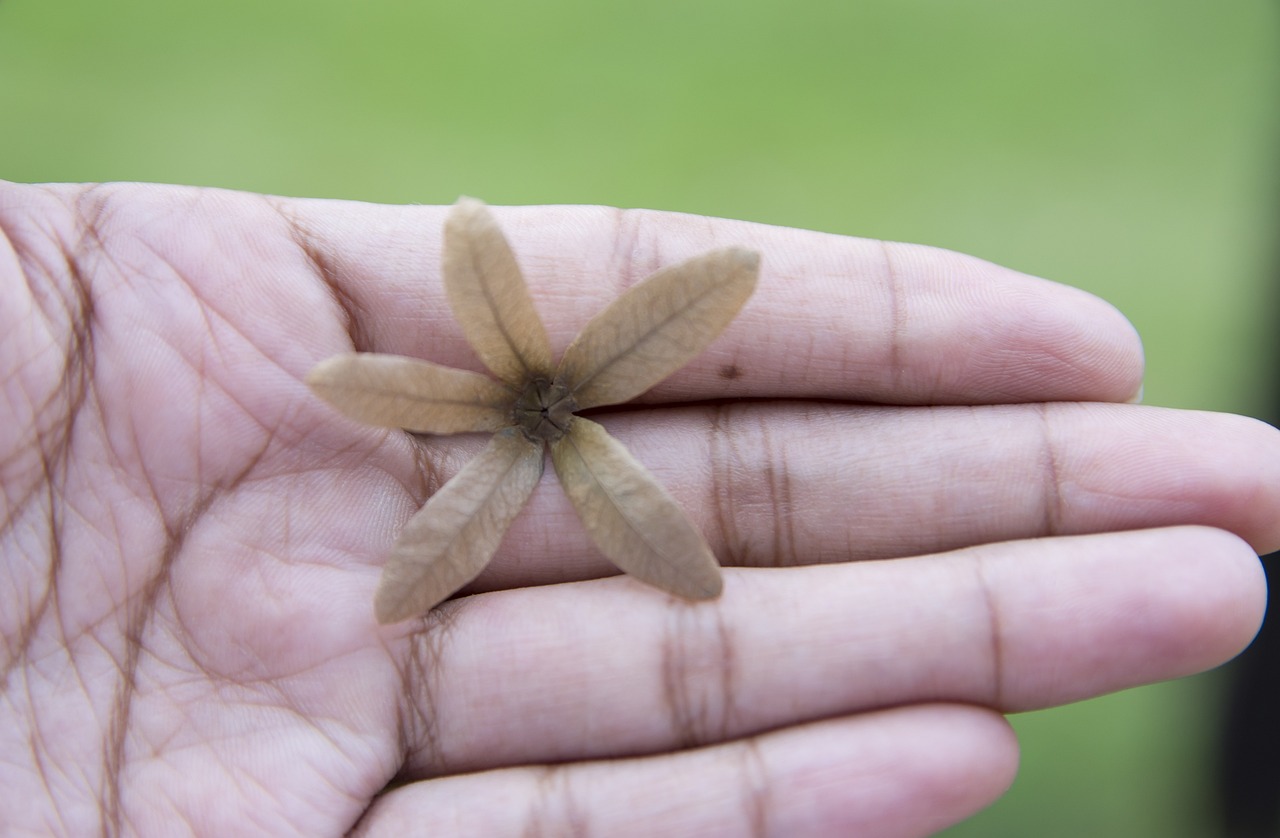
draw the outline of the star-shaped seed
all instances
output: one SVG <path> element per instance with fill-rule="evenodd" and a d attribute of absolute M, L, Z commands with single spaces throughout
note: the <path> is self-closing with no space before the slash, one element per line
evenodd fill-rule
<path fill-rule="evenodd" d="M 715 598 L 721 591 L 720 567 L 699 531 L 653 476 L 598 424 L 575 413 L 580 410 L 625 402 L 645 392 L 704 350 L 734 318 L 755 288 L 759 254 L 739 248 L 716 250 L 653 273 L 590 320 L 554 366 L 548 339 L 510 247 L 484 203 L 463 197 L 445 223 L 443 273 L 449 303 L 467 339 L 494 378 L 403 356 L 363 353 L 334 356 L 315 367 L 306 379 L 313 390 L 345 415 L 370 424 L 428 434 L 494 431 L 488 446 L 433 495 L 406 524 L 387 560 L 375 598 L 376 619 L 387 624 L 425 613 L 475 578 L 493 557 L 504 534 L 541 479 L 547 446 L 562 486 L 594 543 L 609 560 L 632 576 L 678 596 L 693 599 Z"/>

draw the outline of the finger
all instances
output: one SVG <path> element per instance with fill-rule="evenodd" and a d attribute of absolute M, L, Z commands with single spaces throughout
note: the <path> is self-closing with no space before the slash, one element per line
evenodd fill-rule
<path fill-rule="evenodd" d="M 753 396 L 819 397 L 890 403 L 965 403 L 1071 400 L 1124 401 L 1138 393 L 1142 372 L 1141 346 L 1133 328 L 1110 305 L 1082 291 L 1017 273 L 968 256 L 937 249 L 671 213 L 588 207 L 525 207 L 493 210 L 515 253 L 557 356 L 588 321 L 646 275 L 716 248 L 738 246 L 761 252 L 761 280 L 746 307 L 713 346 L 650 393 L 647 401 Z M 441 305 L 440 240 L 445 208 L 413 208 L 313 201 L 274 201 L 289 234 L 299 241 L 301 264 L 335 288 L 335 310 L 348 319 L 359 350 L 411 355 L 452 366 L 481 369 L 452 315 Z M 328 352 L 346 351 L 337 342 Z"/>
<path fill-rule="evenodd" d="M 1264 553 L 1280 546 L 1280 433 L 1266 424 L 1242 417 L 1131 406 L 1066 404 L 980 408 L 855 408 L 842 405 L 744 405 L 664 411 L 660 422 L 641 412 L 602 416 L 609 431 L 656 477 L 694 521 L 724 565 L 773 566 L 899 557 L 1012 539 L 1197 523 L 1233 531 Z M 592 578 L 616 573 L 590 543 L 562 492 L 545 480 L 525 515 L 515 521 L 507 542 L 471 590 L 482 590 Z"/>
<path fill-rule="evenodd" d="M 1008 712 L 1046 707 L 1203 670 L 1236 654 L 1255 633 L 1265 605 L 1265 582 L 1256 557 L 1239 538 L 1206 527 L 1173 529 L 1012 542 L 917 559 L 771 570 L 726 571 L 725 592 L 717 603 L 689 605 L 623 579 L 509 591 L 464 600 L 447 609 L 447 631 L 420 637 L 407 670 L 431 675 L 409 686 L 409 717 L 431 716 L 434 735 L 410 741 L 409 771 L 430 775 L 528 763 L 643 754 L 734 739 L 781 726 L 900 704 L 939 701 L 972 703 Z"/>
<path fill-rule="evenodd" d="M 995 800 L 1011 784 L 1017 761 L 1017 744 L 1006 722 L 997 714 L 972 707 L 930 706 L 888 710 L 848 719 L 836 719 L 732 743 L 661 757 L 547 767 L 525 767 L 412 783 L 386 795 L 376 802 L 354 834 L 368 836 L 416 833 L 479 836 L 591 834 L 617 836 L 688 835 L 824 835 L 891 836 L 929 835 L 966 817 Z"/>

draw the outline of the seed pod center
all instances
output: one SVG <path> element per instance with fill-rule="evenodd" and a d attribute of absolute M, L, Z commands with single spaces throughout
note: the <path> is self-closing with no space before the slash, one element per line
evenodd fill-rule
<path fill-rule="evenodd" d="M 577 406 L 567 386 L 539 378 L 530 382 L 515 403 L 513 414 L 515 423 L 528 438 L 535 441 L 555 442 L 567 432 Z"/>

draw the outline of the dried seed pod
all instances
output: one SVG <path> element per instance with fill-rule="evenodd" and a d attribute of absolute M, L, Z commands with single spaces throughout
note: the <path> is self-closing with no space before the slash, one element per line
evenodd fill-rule
<path fill-rule="evenodd" d="M 620 403 L 641 394 L 703 351 L 732 320 L 755 288 L 759 256 L 736 247 L 712 252 L 659 271 L 634 287 L 589 322 L 553 370 L 548 340 L 509 245 L 482 202 L 461 198 L 446 223 L 443 267 L 447 296 L 469 342 L 498 380 L 413 359 L 371 354 L 340 356 L 319 364 L 307 378 L 314 391 L 348 416 L 371 424 L 439 434 L 472 431 L 497 431 L 489 445 L 432 497 L 407 523 L 387 561 L 374 602 L 379 622 L 395 622 L 427 611 L 476 577 L 496 552 L 503 535 L 541 479 L 545 445 L 550 444 L 557 474 L 591 538 L 605 556 L 630 575 L 689 600 L 711 598 L 721 593 L 719 565 L 695 526 L 651 474 L 597 423 L 573 415 L 580 408 Z"/>

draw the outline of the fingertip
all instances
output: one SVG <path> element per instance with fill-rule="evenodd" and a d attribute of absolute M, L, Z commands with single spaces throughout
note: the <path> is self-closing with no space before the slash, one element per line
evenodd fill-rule
<path fill-rule="evenodd" d="M 776 825 L 780 834 L 884 834 L 929 835 L 967 819 L 999 799 L 1012 785 L 1019 765 L 1019 746 L 1011 726 L 999 712 L 971 705 L 937 704 L 908 706 L 814 725 L 791 736 L 810 736 L 814 739 L 789 754 L 780 750 L 770 766 L 779 780 L 771 796 L 795 801 L 790 807 L 779 807 Z"/>
<path fill-rule="evenodd" d="M 1143 398 L 1145 370 L 1145 351 L 1140 333 L 1128 318 L 1116 307 L 1102 298 L 1089 295 L 1094 306 L 1098 310 L 1097 353 L 1096 367 L 1100 372 L 1104 385 L 1109 385 L 1115 397 L 1106 400 L 1132 404 L 1139 404 Z"/>
<path fill-rule="evenodd" d="M 1228 528 L 1245 539 L 1256 554 L 1265 554 L 1280 549 L 1280 484 L 1275 477 L 1280 471 L 1280 430 L 1268 423 L 1252 417 L 1227 414 L 1201 414 L 1223 425 L 1215 440 L 1221 447 L 1221 453 L 1216 460 L 1218 480 L 1222 487 L 1221 502 Z"/>
<path fill-rule="evenodd" d="M 1040 541 L 1040 561 L 1029 567 L 1015 550 L 997 550 L 1005 555 L 984 565 L 999 577 L 998 589 L 1006 595 L 1000 610 L 1002 679 L 999 703 L 1004 710 L 1036 709 L 1131 687 L 1200 673 L 1230 660 L 1249 644 L 1260 626 L 1266 602 L 1266 582 L 1256 555 L 1246 542 L 1228 531 L 1202 526 L 1183 526 L 1067 537 Z"/>
<path fill-rule="evenodd" d="M 1268 595 L 1266 574 L 1258 555 L 1246 540 L 1234 533 L 1210 527 L 1191 526 L 1176 529 L 1174 533 L 1187 553 L 1199 559 L 1183 579 L 1177 603 L 1180 617 L 1186 627 L 1185 633 L 1198 645 L 1198 671 L 1231 659 L 1248 647 L 1260 629 L 1265 615 Z"/>
<path fill-rule="evenodd" d="M 1043 279 L 1034 279 L 1040 289 L 1026 303 L 1039 309 L 1027 321 L 1030 331 L 1024 330 L 1016 341 L 1028 342 L 1028 348 L 1037 346 L 1048 355 L 1044 369 L 1058 379 L 1057 387 L 1076 390 L 1070 400 L 1129 403 L 1140 401 L 1145 373 L 1145 355 L 1141 335 L 1129 319 L 1112 303 L 1083 289 Z"/>

